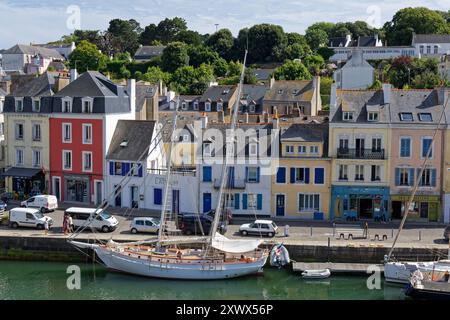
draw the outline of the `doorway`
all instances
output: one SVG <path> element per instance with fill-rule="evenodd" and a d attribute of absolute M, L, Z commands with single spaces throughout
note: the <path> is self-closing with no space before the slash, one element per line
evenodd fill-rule
<path fill-rule="evenodd" d="M 420 218 L 423 218 L 428 219 L 428 202 L 421 202 L 420 205 Z"/>
<path fill-rule="evenodd" d="M 172 211 L 174 214 L 178 214 L 179 212 L 180 206 L 179 208 L 180 196 L 180 191 L 178 190 L 172 190 Z"/>
<path fill-rule="evenodd" d="M 203 212 L 206 213 L 210 211 L 211 211 L 211 193 L 203 193 Z"/>
<path fill-rule="evenodd" d="M 372 218 L 373 212 L 373 200 L 369 198 L 363 198 L 359 200 L 359 212 L 360 218 Z"/>
<path fill-rule="evenodd" d="M 392 201 L 392 219 L 401 219 L 402 217 L 402 211 L 403 205 L 401 201 Z"/>
<path fill-rule="evenodd" d="M 114 188 L 114 192 L 116 196 L 115 197 L 115 207 L 121 207 L 122 205 L 122 200 L 121 202 L 122 197 L 121 186 L 119 185 L 115 185 Z"/>
<path fill-rule="evenodd" d="M 132 186 L 130 187 L 131 197 L 131 208 L 138 208 L 139 206 L 139 196 L 138 187 L 136 186 Z"/>
<path fill-rule="evenodd" d="M 57 197 L 58 201 L 61 201 L 61 178 L 59 177 L 53 177 L 53 188 L 52 186 L 53 191 L 53 195 L 55 195 Z"/>
<path fill-rule="evenodd" d="M 355 142 L 355 147 L 356 157 L 362 157 L 364 156 L 365 144 L 365 140 L 361 138 L 357 138 Z"/>
<path fill-rule="evenodd" d="M 276 196 L 276 216 L 284 216 L 285 214 L 285 195 L 283 194 L 279 194 L 277 195 Z"/>
<path fill-rule="evenodd" d="M 102 183 L 101 181 L 97 181 L 95 182 L 96 186 L 95 188 L 96 192 L 96 205 L 98 205 L 102 204 L 103 199 L 102 190 Z"/>

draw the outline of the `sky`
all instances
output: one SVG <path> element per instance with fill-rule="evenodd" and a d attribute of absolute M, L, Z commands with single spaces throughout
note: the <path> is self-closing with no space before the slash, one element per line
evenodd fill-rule
<path fill-rule="evenodd" d="M 164 18 L 178 16 L 185 19 L 190 29 L 203 33 L 212 33 L 218 28 L 229 28 L 235 36 L 240 29 L 260 23 L 271 23 L 281 25 L 285 31 L 303 33 L 308 26 L 319 21 L 341 22 L 363 20 L 375 27 L 381 27 L 385 21 L 391 20 L 396 11 L 402 8 L 423 6 L 434 10 L 450 10 L 450 0 L 319 0 L 153 0 L 37 0 L 0 0 L 0 49 L 7 49 L 16 44 L 44 43 L 60 39 L 62 35 L 70 34 L 75 29 L 86 29 L 103 30 L 107 29 L 109 21 L 115 18 L 138 20 L 143 28 L 150 23 L 157 23 Z"/>

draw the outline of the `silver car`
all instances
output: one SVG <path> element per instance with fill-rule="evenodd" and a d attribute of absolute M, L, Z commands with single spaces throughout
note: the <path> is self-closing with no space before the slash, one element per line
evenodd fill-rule
<path fill-rule="evenodd" d="M 158 219 L 149 217 L 136 217 L 138 218 L 134 218 L 132 222 L 130 227 L 131 233 L 136 234 L 140 232 L 145 233 L 158 233 L 159 231 L 160 226 L 160 222 Z"/>

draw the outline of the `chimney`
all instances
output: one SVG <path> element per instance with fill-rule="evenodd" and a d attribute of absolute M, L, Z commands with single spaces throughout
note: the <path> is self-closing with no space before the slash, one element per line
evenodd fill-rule
<path fill-rule="evenodd" d="M 330 111 L 336 108 L 337 108 L 337 84 L 335 83 L 333 83 L 331 87 L 330 98 Z"/>
<path fill-rule="evenodd" d="M 385 104 L 389 104 L 390 103 L 391 91 L 392 87 L 391 84 L 384 84 L 382 85 L 384 101 Z"/>
<path fill-rule="evenodd" d="M 208 122 L 208 118 L 205 112 L 203 112 L 201 118 L 202 129 L 207 129 Z"/>
<path fill-rule="evenodd" d="M 71 82 L 75 81 L 78 77 L 78 73 L 76 69 L 70 69 L 70 82 Z"/>
<path fill-rule="evenodd" d="M 135 116 L 136 106 L 136 80 L 134 79 L 129 79 L 127 82 L 127 90 L 129 95 L 130 103 L 130 107 L 133 117 Z"/>
<path fill-rule="evenodd" d="M 61 76 L 56 77 L 55 90 L 57 92 L 59 92 L 60 91 L 70 83 L 70 78 L 63 76 L 59 75 Z"/>
<path fill-rule="evenodd" d="M 275 78 L 272 76 L 269 83 L 269 88 L 271 89 L 273 86 L 275 82 Z"/>
<path fill-rule="evenodd" d="M 263 117 L 264 115 L 264 123 L 269 123 L 269 117 L 270 119 L 269 114 L 268 112 L 264 112 Z"/>
<path fill-rule="evenodd" d="M 245 123 L 249 123 L 249 115 L 247 111 L 244 115 L 245 115 Z"/>
<path fill-rule="evenodd" d="M 273 127 L 274 130 L 279 129 L 279 122 L 278 115 L 276 115 L 273 119 L 272 121 Z"/>
<path fill-rule="evenodd" d="M 220 123 L 224 123 L 224 111 L 219 111 L 218 114 L 218 122 Z"/>
<path fill-rule="evenodd" d="M 321 106 L 320 81 L 320 76 L 314 76 L 313 81 L 313 86 L 315 90 L 314 95 L 315 93 L 314 110 L 311 110 L 311 115 L 313 116 L 317 115 L 320 110 L 321 110 Z"/>
<path fill-rule="evenodd" d="M 170 103 L 175 97 L 175 92 L 173 91 L 167 91 L 166 96 L 166 101 Z M 173 108 L 174 107 L 170 108 L 173 109 Z"/>
<path fill-rule="evenodd" d="M 163 95 L 163 81 L 161 80 L 159 80 L 158 85 L 158 91 L 159 95 Z"/>

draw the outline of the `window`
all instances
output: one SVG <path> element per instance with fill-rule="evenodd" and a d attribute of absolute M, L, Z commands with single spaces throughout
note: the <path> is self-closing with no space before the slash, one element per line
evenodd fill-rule
<path fill-rule="evenodd" d="M 212 167 L 210 166 L 204 166 L 203 169 L 203 182 L 211 182 L 212 180 Z"/>
<path fill-rule="evenodd" d="M 422 158 L 428 157 L 427 156 L 429 150 L 429 157 L 432 158 L 433 156 L 432 139 L 430 138 L 422 138 Z"/>
<path fill-rule="evenodd" d="M 348 166 L 346 165 L 339 165 L 339 180 L 348 180 Z"/>
<path fill-rule="evenodd" d="M 372 138 L 372 151 L 375 152 L 381 152 L 381 145 L 382 139 L 380 138 Z"/>
<path fill-rule="evenodd" d="M 227 194 L 225 194 L 225 207 L 228 208 L 234 208 L 235 206 L 235 194 L 229 193 Z"/>
<path fill-rule="evenodd" d="M 379 121 L 379 113 L 377 112 L 369 112 L 368 115 L 368 121 L 375 122 Z"/>
<path fill-rule="evenodd" d="M 381 179 L 381 169 L 380 165 L 372 165 L 371 168 L 371 181 L 380 181 Z"/>
<path fill-rule="evenodd" d="M 400 138 L 400 157 L 407 158 L 409 158 L 411 155 L 411 138 L 407 137 L 404 137 Z"/>
<path fill-rule="evenodd" d="M 436 44 L 434 47 L 434 54 L 438 54 L 438 47 Z"/>
<path fill-rule="evenodd" d="M 257 194 L 248 194 L 247 197 L 247 208 L 250 209 L 257 210 Z"/>
<path fill-rule="evenodd" d="M 291 182 L 296 183 L 309 183 L 309 168 L 291 168 L 291 178 Z M 293 174 L 294 176 L 293 178 L 292 176 Z"/>
<path fill-rule="evenodd" d="M 294 153 L 294 146 L 287 146 L 285 147 L 286 153 L 291 153 L 289 154 Z"/>
<path fill-rule="evenodd" d="M 82 99 L 82 112 L 85 113 L 92 113 L 92 99 Z"/>
<path fill-rule="evenodd" d="M 423 54 L 424 52 L 424 46 L 422 45 L 420 45 L 419 49 L 420 47 L 420 53 Z"/>
<path fill-rule="evenodd" d="M 189 142 L 190 141 L 189 137 L 190 136 L 186 134 L 184 135 L 183 136 L 183 142 Z"/>
<path fill-rule="evenodd" d="M 122 163 L 120 162 L 115 162 L 114 165 L 114 174 L 117 175 L 122 175 Z"/>
<path fill-rule="evenodd" d="M 32 129 L 32 140 L 35 141 L 41 141 L 41 128 L 40 124 L 33 124 Z"/>
<path fill-rule="evenodd" d="M 204 146 L 203 150 L 204 154 L 204 156 L 211 156 L 212 152 L 212 148 L 211 143 L 205 143 Z"/>
<path fill-rule="evenodd" d="M 140 170 L 139 165 L 138 163 L 131 163 L 131 176 L 140 176 L 139 171 Z"/>
<path fill-rule="evenodd" d="M 301 154 L 306 154 L 306 146 L 298 146 L 298 153 Z"/>
<path fill-rule="evenodd" d="M 24 124 L 22 123 L 16 123 L 15 126 L 15 136 L 16 140 L 23 140 L 24 132 Z"/>
<path fill-rule="evenodd" d="M 249 111 L 250 113 L 254 113 L 255 111 L 255 105 L 253 104 L 252 103 L 249 107 Z"/>
<path fill-rule="evenodd" d="M 400 120 L 403 121 L 413 121 L 413 114 L 411 113 L 400 113 Z"/>
<path fill-rule="evenodd" d="M 23 153 L 24 153 L 23 149 L 16 149 L 16 165 L 19 166 L 23 166 L 24 164 L 24 158 Z"/>
<path fill-rule="evenodd" d="M 196 100 L 193 104 L 193 108 L 194 110 L 198 110 L 199 108 L 198 100 L 197 102 Z"/>
<path fill-rule="evenodd" d="M 32 153 L 32 161 L 33 167 L 41 167 L 41 151 L 39 150 L 33 150 Z"/>
<path fill-rule="evenodd" d="M 62 100 L 62 112 L 65 113 L 71 113 L 72 111 L 72 102 L 70 98 L 67 98 Z"/>
<path fill-rule="evenodd" d="M 38 98 L 34 98 L 36 99 L 33 99 L 32 111 L 35 112 L 40 112 L 40 99 Z"/>
<path fill-rule="evenodd" d="M 318 154 L 319 152 L 319 147 L 317 146 L 310 146 L 310 153 L 313 154 Z"/>
<path fill-rule="evenodd" d="M 279 167 L 277 171 L 276 180 L 277 183 L 286 183 L 286 168 L 282 167 Z"/>
<path fill-rule="evenodd" d="M 259 181 L 259 168 L 257 167 L 247 167 L 247 182 L 252 183 L 258 183 Z"/>
<path fill-rule="evenodd" d="M 420 182 L 420 186 L 432 186 L 431 175 L 432 177 L 432 170 L 430 169 L 424 169 L 423 173 L 422 174 Z M 420 169 L 418 169 L 419 174 L 420 173 Z"/>
<path fill-rule="evenodd" d="M 324 172 L 325 172 L 324 168 L 315 168 L 314 171 L 314 184 L 324 184 Z"/>
<path fill-rule="evenodd" d="M 427 47 L 427 54 L 431 54 L 431 46 L 429 45 L 427 45 L 426 49 Z"/>
<path fill-rule="evenodd" d="M 154 204 L 157 205 L 162 205 L 162 189 L 156 188 L 154 190 Z"/>
<path fill-rule="evenodd" d="M 432 117 L 431 113 L 419 113 L 419 120 L 425 122 L 432 122 Z"/>
<path fill-rule="evenodd" d="M 355 165 L 355 180 L 358 181 L 364 181 L 364 166 L 362 165 Z"/>
<path fill-rule="evenodd" d="M 205 111 L 211 111 L 211 103 L 209 102 L 205 102 Z"/>
<path fill-rule="evenodd" d="M 223 109 L 223 103 L 221 102 L 217 102 L 217 111 L 222 111 Z"/>
<path fill-rule="evenodd" d="M 82 125 L 83 131 L 83 144 L 92 144 L 92 125 L 90 124 L 84 124 Z"/>
<path fill-rule="evenodd" d="M 349 149 L 349 142 L 348 138 L 343 138 L 339 139 L 339 149 L 342 151 L 344 151 Z"/>
<path fill-rule="evenodd" d="M 15 112 L 23 112 L 23 98 L 16 98 L 15 101 Z"/>
<path fill-rule="evenodd" d="M 72 168 L 72 152 L 70 151 L 65 151 L 64 149 L 63 154 L 63 169 L 66 170 L 71 170 Z"/>
<path fill-rule="evenodd" d="M 258 147 L 256 143 L 250 143 L 249 148 L 249 155 L 252 156 L 257 156 Z"/>
<path fill-rule="evenodd" d="M 83 152 L 83 171 L 87 172 L 91 172 L 92 170 L 92 152 Z"/>
<path fill-rule="evenodd" d="M 63 123 L 62 126 L 63 133 L 62 131 L 63 139 L 63 143 L 71 143 L 72 139 L 72 127 L 70 123 Z"/>
<path fill-rule="evenodd" d="M 182 110 L 187 110 L 188 108 L 187 107 L 187 103 L 183 101 L 182 104 L 181 108 L 182 106 Z"/>
<path fill-rule="evenodd" d="M 299 194 L 299 200 L 298 205 L 299 211 L 319 211 L 320 209 L 320 195 L 318 194 Z"/>
<path fill-rule="evenodd" d="M 352 121 L 354 117 L 354 112 L 343 112 L 343 121 Z"/>

